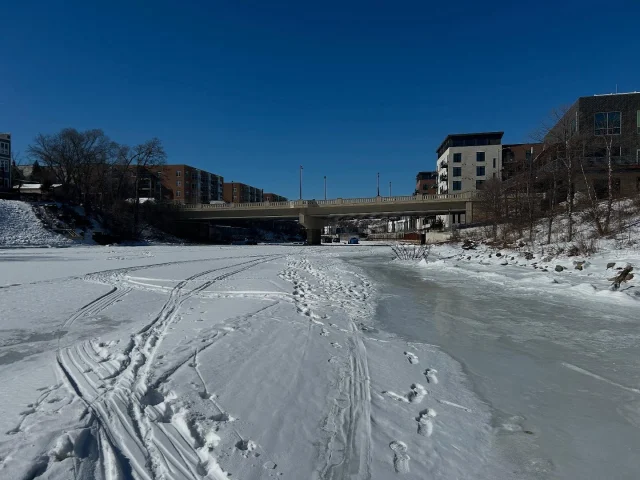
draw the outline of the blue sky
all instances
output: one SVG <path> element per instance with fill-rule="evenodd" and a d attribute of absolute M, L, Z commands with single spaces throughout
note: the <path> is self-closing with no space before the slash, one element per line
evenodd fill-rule
<path fill-rule="evenodd" d="M 425 1 L 302 1 L 101 2 L 34 2 L 24 1 L 3 5 L 3 27 L 0 31 L 0 131 L 12 131 L 15 151 L 24 152 L 36 133 L 51 133 L 68 126 L 80 129 L 101 128 L 117 142 L 135 144 L 156 136 L 163 141 L 171 163 L 186 163 L 292 198 L 298 197 L 298 166 L 304 164 L 304 197 L 322 198 L 324 174 L 328 177 L 329 197 L 376 195 L 376 172 L 380 172 L 383 195 L 392 181 L 394 194 L 412 194 L 417 171 L 434 169 L 437 146 L 448 133 L 505 130 L 504 142 L 526 142 L 552 109 L 574 101 L 578 96 L 619 91 L 640 90 L 640 3 L 636 1 L 494 2 L 440 2 L 437 9 Z"/>

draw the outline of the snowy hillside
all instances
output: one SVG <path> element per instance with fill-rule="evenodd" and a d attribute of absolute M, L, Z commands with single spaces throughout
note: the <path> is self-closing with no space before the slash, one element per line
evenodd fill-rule
<path fill-rule="evenodd" d="M 27 203 L 19 201 L 14 201 L 0 200 L 0 246 L 33 246 L 56 245 L 71 243 L 71 241 L 63 236 L 54 233 L 44 228 L 41 222 L 36 216 L 31 206 Z"/>

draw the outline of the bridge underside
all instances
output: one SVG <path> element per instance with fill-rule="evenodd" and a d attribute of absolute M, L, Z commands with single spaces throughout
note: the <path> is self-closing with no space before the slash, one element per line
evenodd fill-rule
<path fill-rule="evenodd" d="M 186 208 L 179 213 L 181 219 L 190 221 L 256 219 L 297 219 L 306 229 L 309 244 L 320 244 L 322 229 L 330 218 L 341 217 L 374 217 L 397 216 L 422 216 L 464 214 L 467 223 L 471 223 L 473 216 L 473 203 L 469 201 L 438 201 L 431 203 L 422 202 L 410 203 L 395 203 L 373 202 L 360 204 L 321 206 L 314 206 L 312 202 L 292 202 L 285 206 L 279 207 L 270 206 L 249 208 L 237 208 L 232 206 L 224 208 L 211 208 L 205 205 L 200 208 Z"/>

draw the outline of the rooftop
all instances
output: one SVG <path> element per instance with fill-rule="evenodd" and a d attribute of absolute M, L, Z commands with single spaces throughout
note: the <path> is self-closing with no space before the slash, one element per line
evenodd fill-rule
<path fill-rule="evenodd" d="M 478 145 L 477 142 L 466 142 L 465 140 L 485 139 L 489 140 L 501 140 L 504 134 L 504 131 L 495 131 L 491 132 L 484 132 L 466 133 L 450 134 L 446 137 L 436 151 L 439 155 L 446 149 L 445 145 L 450 141 L 461 141 L 462 145 L 451 145 L 454 146 L 474 146 Z"/>

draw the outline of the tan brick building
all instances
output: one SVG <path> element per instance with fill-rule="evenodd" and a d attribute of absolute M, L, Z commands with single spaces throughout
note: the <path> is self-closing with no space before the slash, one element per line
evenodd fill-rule
<path fill-rule="evenodd" d="M 273 193 L 264 193 L 263 197 L 263 201 L 266 202 L 280 202 L 287 201 L 287 198 Z"/>
<path fill-rule="evenodd" d="M 262 190 L 246 184 L 238 182 L 223 183 L 223 201 L 230 203 L 251 203 L 262 202 L 264 196 Z"/>
<path fill-rule="evenodd" d="M 208 203 L 222 200 L 223 177 L 185 164 L 172 164 L 149 168 L 149 174 L 145 179 L 141 179 L 139 188 L 141 197 L 156 198 L 186 204 Z"/>

